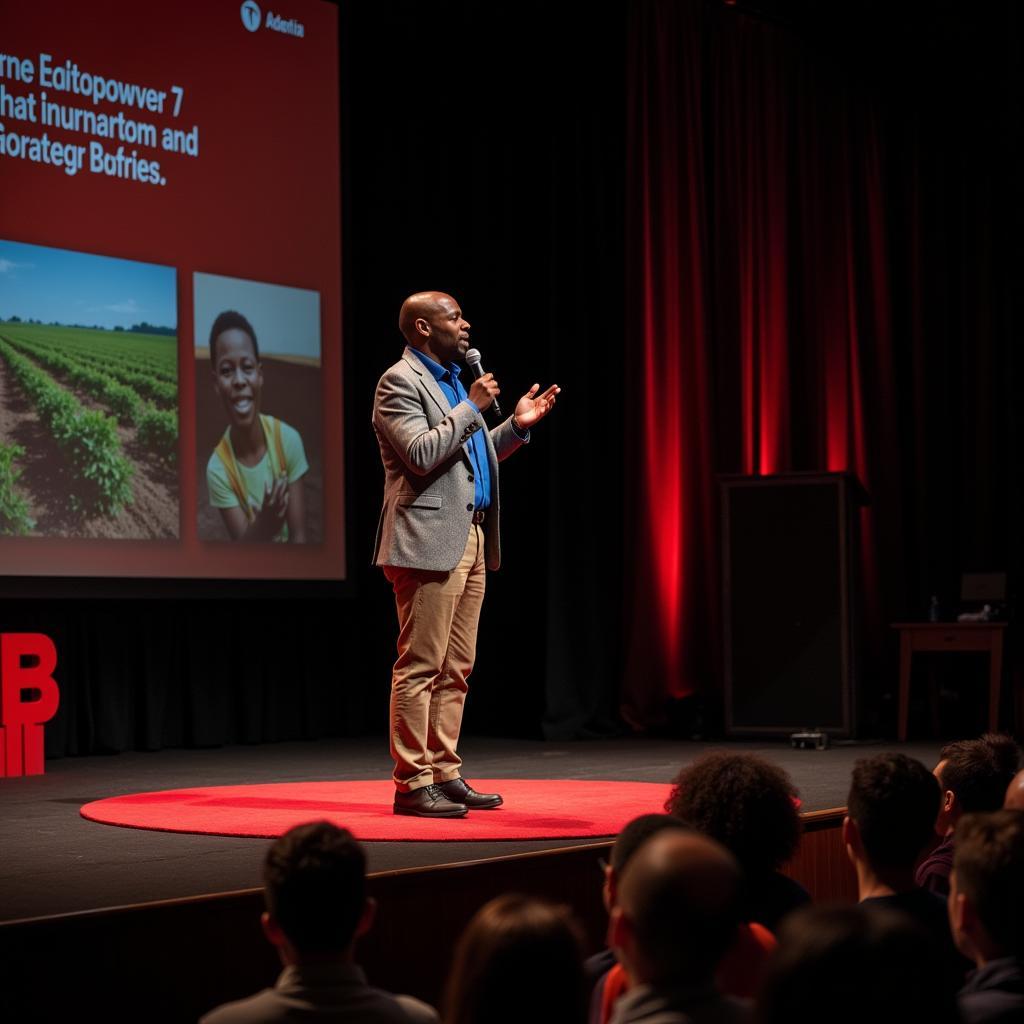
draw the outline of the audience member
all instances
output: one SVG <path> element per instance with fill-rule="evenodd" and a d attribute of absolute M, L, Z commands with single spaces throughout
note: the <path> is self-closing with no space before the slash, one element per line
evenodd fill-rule
<path fill-rule="evenodd" d="M 1014 810 L 1024 811 L 1024 769 L 1016 774 L 1007 787 L 1004 799 L 1004 808 Z"/>
<path fill-rule="evenodd" d="M 935 778 L 921 762 L 900 753 L 885 753 L 856 761 L 847 802 L 849 816 L 844 820 L 842 837 L 848 855 L 857 872 L 859 901 L 905 912 L 933 936 L 946 957 L 950 969 L 961 978 L 968 966 L 957 953 L 952 941 L 944 901 L 936 894 L 918 887 L 914 879 L 914 865 L 932 834 L 940 800 L 940 791 Z"/>
<path fill-rule="evenodd" d="M 695 760 L 679 772 L 665 810 L 724 845 L 738 860 L 744 872 L 743 919 L 760 923 L 774 932 L 785 914 L 811 900 L 805 888 L 778 871 L 795 853 L 801 834 L 796 791 L 786 771 L 751 753 L 713 752 Z"/>
<path fill-rule="evenodd" d="M 977 965 L 958 997 L 965 1024 L 997 1024 L 1024 1021 L 1024 812 L 1002 809 L 994 813 L 965 815 L 957 825 L 954 861 L 948 907 L 953 936 L 959 949 Z"/>
<path fill-rule="evenodd" d="M 949 893 L 949 876 L 953 858 L 954 830 L 961 816 L 966 813 L 997 810 L 1002 806 L 1007 787 L 1019 767 L 1020 749 L 1012 738 L 1002 734 L 988 733 L 977 739 L 956 741 L 943 747 L 934 772 L 942 791 L 942 800 L 935 825 L 935 833 L 940 839 L 939 843 L 921 863 L 915 873 L 918 885 L 945 896 Z"/>
<path fill-rule="evenodd" d="M 932 937 L 903 913 L 880 906 L 862 904 L 857 907 L 806 907 L 789 916 L 780 931 L 778 949 L 771 962 L 758 1004 L 760 1024 L 797 1024 L 801 1022 L 826 1021 L 830 1024 L 860 1024 L 925 1021 L 929 1024 L 954 1024 L 958 1019 L 952 987 L 938 983 L 946 963 Z"/>
<path fill-rule="evenodd" d="M 714 981 L 719 962 L 734 941 L 740 917 L 740 868 L 734 857 L 719 843 L 701 834 L 664 829 L 645 841 L 632 857 L 620 880 L 617 905 L 613 908 L 609 924 L 609 939 L 633 986 L 617 1003 L 611 1024 L 733 1024 L 750 1018 L 744 1004 L 720 993 Z"/>
<path fill-rule="evenodd" d="M 667 814 L 650 813 L 632 819 L 619 833 L 612 847 L 608 862 L 603 864 L 604 881 L 602 891 L 603 903 L 609 914 L 617 902 L 618 885 L 625 866 L 642 843 L 662 829 L 671 828 L 686 831 L 690 828 L 678 818 Z M 592 991 L 605 975 L 617 962 L 614 952 L 608 947 L 585 961 L 585 975 L 588 987 Z"/>
<path fill-rule="evenodd" d="M 376 903 L 366 895 L 365 854 L 350 832 L 323 821 L 293 828 L 271 844 L 263 864 L 266 910 L 261 919 L 265 935 L 276 948 L 285 967 L 273 988 L 213 1010 L 202 1019 L 202 1024 L 272 1024 L 291 1020 L 357 1021 L 361 1024 L 426 1024 L 439 1020 L 434 1009 L 408 996 L 395 996 L 369 986 L 363 972 L 354 962 L 355 941 L 371 928 Z"/>
<path fill-rule="evenodd" d="M 740 922 L 734 942 L 720 963 L 716 978 L 720 990 L 725 994 L 745 998 L 754 996 L 759 986 L 770 954 L 776 944 L 774 937 L 765 927 L 756 923 Z M 609 863 L 604 865 L 603 897 L 606 910 L 610 913 L 617 904 L 618 885 L 627 864 L 640 845 L 653 835 L 666 829 L 693 833 L 692 828 L 678 818 L 665 814 L 646 814 L 632 820 L 623 828 L 612 847 Z M 629 988 L 629 980 L 624 968 L 617 960 L 613 950 L 606 949 L 589 958 L 585 965 L 590 998 L 589 1024 L 608 1024 L 618 1001 Z"/>
<path fill-rule="evenodd" d="M 586 1019 L 586 991 L 583 973 L 583 942 L 580 929 L 568 910 L 527 896 L 508 894 L 492 900 L 477 912 L 458 942 L 443 1009 L 445 1024 L 583 1024 Z"/>

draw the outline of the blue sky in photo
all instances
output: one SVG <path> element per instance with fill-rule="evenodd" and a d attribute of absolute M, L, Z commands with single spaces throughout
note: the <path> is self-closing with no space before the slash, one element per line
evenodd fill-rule
<path fill-rule="evenodd" d="M 320 297 L 317 291 L 196 272 L 193 276 L 194 334 L 196 349 L 208 354 L 210 330 L 219 313 L 230 309 L 242 313 L 252 326 L 257 338 L 261 354 L 302 357 L 320 360 Z"/>
<path fill-rule="evenodd" d="M 78 324 L 113 329 L 116 325 L 126 328 L 144 321 L 155 326 L 176 328 L 177 322 L 176 272 L 175 268 L 65 250 L 0 240 L 0 321 L 16 315 L 23 320 L 36 319 L 45 323 Z"/>

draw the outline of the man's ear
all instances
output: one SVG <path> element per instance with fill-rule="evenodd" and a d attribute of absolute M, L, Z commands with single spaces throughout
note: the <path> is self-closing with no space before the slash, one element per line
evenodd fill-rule
<path fill-rule="evenodd" d="M 968 919 L 973 913 L 973 909 L 964 893 L 960 892 L 949 899 L 948 906 L 950 921 L 950 925 L 954 935 L 965 932 Z"/>
<path fill-rule="evenodd" d="M 432 333 L 428 321 L 424 318 L 417 318 L 414 322 L 414 328 L 418 334 L 424 337 L 429 337 Z"/>
<path fill-rule="evenodd" d="M 356 927 L 354 938 L 361 937 L 371 930 L 376 917 L 378 904 L 376 900 L 372 897 L 367 897 L 362 913 Z"/>
<path fill-rule="evenodd" d="M 616 875 L 614 870 L 610 865 L 606 865 L 604 869 L 604 882 L 602 888 L 602 896 L 604 905 L 607 912 L 610 912 L 617 901 L 617 890 L 618 884 Z"/>
<path fill-rule="evenodd" d="M 621 906 L 614 906 L 610 912 L 607 935 L 607 945 L 614 950 L 620 950 L 626 948 L 632 933 L 631 923 Z"/>
<path fill-rule="evenodd" d="M 264 934 L 268 941 L 277 948 L 281 948 L 285 940 L 284 934 L 275 918 L 268 911 L 264 911 L 261 917 L 261 926 Z"/>
<path fill-rule="evenodd" d="M 854 862 L 862 857 L 863 848 L 859 828 L 856 822 L 847 815 L 842 822 L 842 841 L 850 860 Z"/>

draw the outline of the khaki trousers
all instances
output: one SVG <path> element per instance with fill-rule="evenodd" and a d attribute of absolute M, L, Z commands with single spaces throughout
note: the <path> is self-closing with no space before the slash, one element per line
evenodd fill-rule
<path fill-rule="evenodd" d="M 474 663 L 478 623 L 485 590 L 484 536 L 480 525 L 470 526 L 466 547 L 459 564 L 450 573 L 386 566 L 383 573 L 393 586 L 399 627 L 398 658 L 393 669 L 390 714 L 391 753 L 395 763 L 393 779 L 398 790 L 407 791 L 459 777 L 461 761 L 456 751 L 469 677 Z"/>

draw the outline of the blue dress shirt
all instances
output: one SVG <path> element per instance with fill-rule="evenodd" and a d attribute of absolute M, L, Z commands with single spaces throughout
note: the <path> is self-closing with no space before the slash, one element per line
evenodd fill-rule
<path fill-rule="evenodd" d="M 491 502 L 491 484 L 489 462 L 484 438 L 479 430 L 473 433 L 465 444 L 473 467 L 474 487 L 474 510 L 483 510 L 489 507 Z M 451 408 L 463 401 L 467 403 L 479 414 L 479 409 L 469 398 L 459 379 L 460 369 L 454 362 L 445 368 L 419 350 L 409 346 L 436 380 L 447 399 Z"/>

